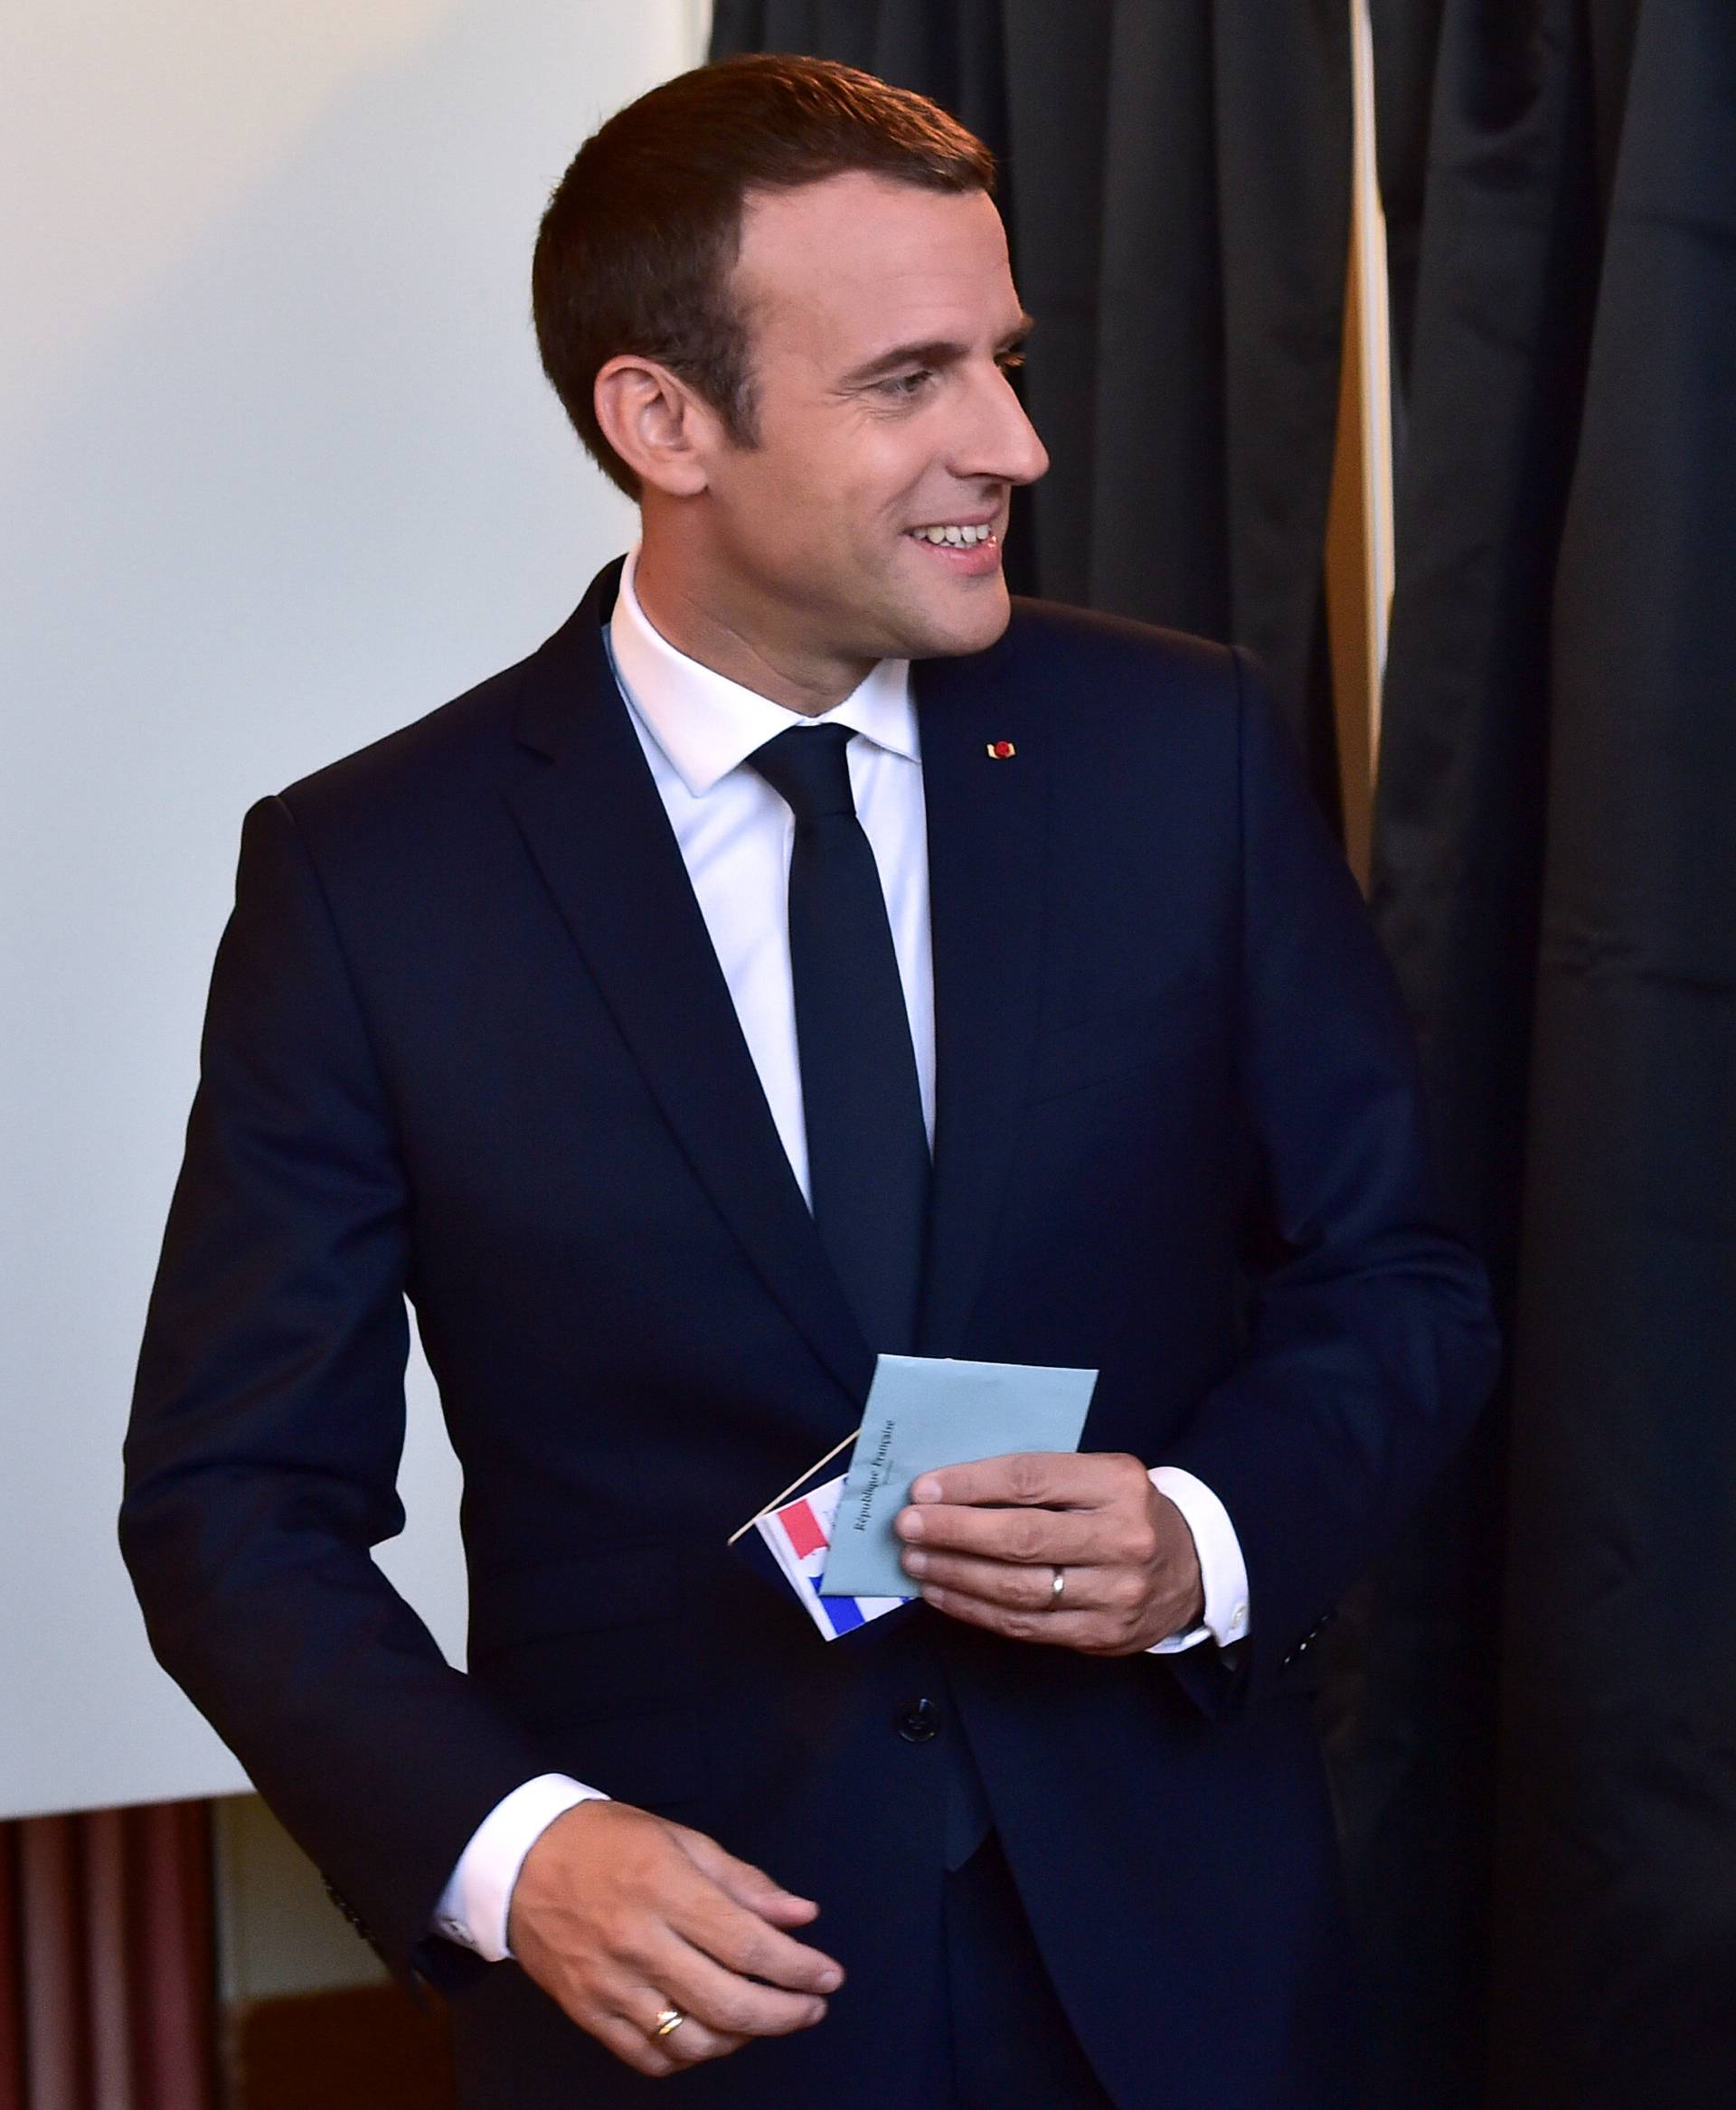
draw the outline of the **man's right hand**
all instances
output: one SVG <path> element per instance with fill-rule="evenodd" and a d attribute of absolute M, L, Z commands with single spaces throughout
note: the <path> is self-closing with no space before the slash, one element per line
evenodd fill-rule
<path fill-rule="evenodd" d="M 521 1869 L 508 1907 L 508 1942 L 517 1962 L 571 2019 L 637 2071 L 655 2077 L 734 2051 L 753 2037 L 790 2033 L 824 2019 L 826 1995 L 843 1982 L 842 1967 L 784 1930 L 810 1924 L 819 1908 L 728 1853 L 703 1834 L 623 1803 L 593 1798 L 562 1813 L 537 1838 Z M 658 2013 L 672 2007 L 689 2018 L 665 2037 L 656 2035 Z"/>

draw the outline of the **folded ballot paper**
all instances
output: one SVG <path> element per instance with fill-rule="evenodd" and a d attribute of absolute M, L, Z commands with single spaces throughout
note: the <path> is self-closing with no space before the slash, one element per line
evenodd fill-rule
<path fill-rule="evenodd" d="M 861 1427 L 741 1528 L 731 1540 L 760 1568 L 785 1580 L 826 1640 L 835 1639 L 911 1601 L 892 1524 L 920 1474 L 946 1465 L 1020 1451 L 1076 1451 L 1096 1380 L 1096 1371 L 885 1355 L 878 1359 Z M 853 1452 L 845 1473 L 825 1477 L 847 1447 Z"/>

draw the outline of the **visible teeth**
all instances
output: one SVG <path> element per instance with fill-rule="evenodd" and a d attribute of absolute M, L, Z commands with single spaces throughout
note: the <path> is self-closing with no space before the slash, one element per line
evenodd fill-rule
<path fill-rule="evenodd" d="M 923 539 L 934 544 L 969 547 L 988 540 L 993 531 L 987 524 L 971 525 L 948 524 L 921 528 L 911 532 L 916 539 Z"/>

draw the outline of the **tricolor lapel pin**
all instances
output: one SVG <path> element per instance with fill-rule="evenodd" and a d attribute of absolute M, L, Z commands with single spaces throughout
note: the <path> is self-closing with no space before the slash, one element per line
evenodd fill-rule
<path fill-rule="evenodd" d="M 1002 759 L 1014 758 L 1016 753 L 1015 744 L 1009 740 L 1002 739 L 986 743 L 986 753 L 989 758 Z"/>

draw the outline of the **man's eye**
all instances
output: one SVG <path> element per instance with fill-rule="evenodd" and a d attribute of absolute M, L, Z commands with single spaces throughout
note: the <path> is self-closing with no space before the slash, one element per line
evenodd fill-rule
<path fill-rule="evenodd" d="M 1025 354 L 1022 352 L 1014 351 L 997 354 L 997 362 L 1003 372 L 1012 372 L 1022 368 L 1025 363 Z"/>
<path fill-rule="evenodd" d="M 915 396 L 932 376 L 932 370 L 920 369 L 904 373 L 889 377 L 882 385 L 886 391 L 895 396 L 908 398 Z"/>

